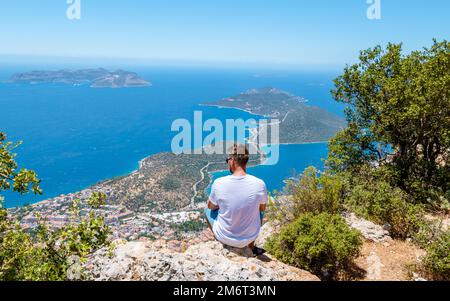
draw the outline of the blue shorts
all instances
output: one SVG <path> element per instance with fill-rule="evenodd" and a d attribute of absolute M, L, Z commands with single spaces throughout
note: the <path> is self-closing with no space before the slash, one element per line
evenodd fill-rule
<path fill-rule="evenodd" d="M 216 222 L 218 218 L 219 210 L 214 210 L 214 211 L 210 209 L 206 208 L 204 211 L 205 214 L 208 222 L 211 226 L 212 228 L 214 224 Z"/>
<path fill-rule="evenodd" d="M 213 210 L 206 208 L 204 211 L 205 214 L 208 221 L 211 226 L 212 228 L 214 224 L 217 221 L 219 213 L 219 210 Z M 265 212 L 260 212 L 261 223 L 262 223 L 265 216 Z"/>

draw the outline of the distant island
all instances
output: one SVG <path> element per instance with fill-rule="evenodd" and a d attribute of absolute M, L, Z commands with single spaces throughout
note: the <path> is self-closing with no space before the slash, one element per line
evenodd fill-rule
<path fill-rule="evenodd" d="M 243 110 L 252 114 L 280 120 L 280 144 L 296 144 L 316 142 L 324 142 L 336 135 L 336 133 L 345 127 L 346 123 L 344 119 L 321 108 L 307 105 L 306 99 L 272 87 L 267 87 L 259 89 L 252 89 L 238 95 L 213 102 L 207 103 L 201 105 Z"/>
<path fill-rule="evenodd" d="M 95 69 L 70 70 L 48 71 L 34 71 L 26 73 L 19 73 L 12 76 L 6 83 L 44 84 L 58 84 L 81 85 L 88 85 L 93 88 L 118 88 L 141 87 L 146 87 L 151 86 L 151 83 L 139 77 L 137 73 L 122 70 L 110 71 L 103 68 L 99 68 Z"/>

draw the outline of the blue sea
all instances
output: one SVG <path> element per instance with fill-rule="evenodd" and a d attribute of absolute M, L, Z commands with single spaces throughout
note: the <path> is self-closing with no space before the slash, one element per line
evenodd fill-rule
<path fill-rule="evenodd" d="M 10 193 L 4 194 L 6 207 L 21 206 L 64 194 L 81 190 L 103 180 L 127 174 L 137 169 L 139 160 L 156 153 L 170 150 L 171 140 L 177 134 L 171 131 L 172 121 L 181 118 L 192 120 L 194 110 L 202 110 L 204 119 L 215 118 L 222 120 L 242 118 L 247 119 L 256 117 L 242 111 L 201 106 L 197 104 L 235 95 L 248 89 L 270 86 L 285 90 L 308 99 L 310 105 L 319 106 L 342 116 L 342 106 L 333 101 L 330 94 L 333 79 L 337 76 L 337 72 L 311 71 L 265 71 L 195 68 L 169 68 L 155 67 L 141 68 L 121 66 L 122 69 L 138 72 L 140 76 L 152 82 L 153 86 L 149 88 L 109 89 L 93 89 L 86 86 L 48 85 L 21 85 L 0 83 L 0 131 L 5 132 L 10 140 L 24 142 L 16 151 L 18 164 L 35 171 L 42 180 L 43 196 L 30 195 L 22 196 Z M 262 166 L 251 168 L 250 173 L 265 180 L 269 190 L 283 189 L 283 180 L 302 172 L 306 167 L 313 165 L 319 168 L 323 166 L 322 160 L 327 154 L 327 144 L 281 145 L 280 162 L 275 166 Z M 13 73 L 51 69 L 47 66 L 0 66 L 0 82 L 6 81 Z M 220 176 L 225 173 L 216 173 L 214 177 Z M 51 70 L 65 67 L 55 66 Z"/>

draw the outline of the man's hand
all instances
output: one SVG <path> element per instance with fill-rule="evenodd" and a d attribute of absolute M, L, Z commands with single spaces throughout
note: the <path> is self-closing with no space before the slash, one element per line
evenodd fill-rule
<path fill-rule="evenodd" d="M 261 204 L 260 207 L 260 212 L 265 212 L 267 208 L 267 204 Z"/>
<path fill-rule="evenodd" d="M 212 200 L 208 200 L 208 209 L 212 209 L 210 210 L 214 211 L 219 209 L 219 206 L 215 205 L 210 201 Z"/>

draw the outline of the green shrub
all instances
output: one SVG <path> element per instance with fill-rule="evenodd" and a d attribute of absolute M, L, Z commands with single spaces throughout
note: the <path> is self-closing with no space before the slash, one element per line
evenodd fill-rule
<path fill-rule="evenodd" d="M 280 260 L 288 264 L 301 268 L 306 269 L 325 279 L 330 279 L 336 276 L 339 271 L 345 270 L 360 253 L 362 242 L 359 232 L 350 228 L 346 223 L 341 216 L 327 213 L 322 213 L 318 215 L 308 213 L 302 215 L 296 220 L 283 228 L 280 233 L 269 239 L 265 246 L 270 253 Z"/>
<path fill-rule="evenodd" d="M 304 172 L 299 181 L 288 181 L 286 188 L 282 195 L 278 195 L 271 203 L 269 207 L 271 215 L 277 219 L 285 222 L 289 222 L 294 220 L 301 215 L 305 213 L 310 213 L 319 214 L 324 212 L 333 214 L 342 212 L 342 199 L 345 189 L 345 183 L 342 178 L 336 175 L 326 173 L 318 176 L 318 172 L 314 167 L 310 167 Z"/>
<path fill-rule="evenodd" d="M 434 243 L 436 240 L 438 238 L 445 233 L 443 230 L 442 220 L 430 220 L 424 219 L 421 223 L 420 229 L 412 237 L 414 243 L 421 248 L 424 249 L 428 248 L 430 244 Z"/>
<path fill-rule="evenodd" d="M 450 281 L 450 231 L 448 231 L 436 239 L 427 249 L 427 256 L 424 258 L 423 265 L 427 274 L 435 280 L 439 280 Z"/>
<path fill-rule="evenodd" d="M 379 224 L 388 226 L 391 236 L 398 238 L 405 239 L 412 236 L 419 231 L 423 223 L 423 218 L 424 212 L 421 206 L 412 204 L 409 200 L 409 196 L 399 188 L 395 188 L 385 181 L 372 178 L 358 177 L 352 179 L 354 183 L 344 200 L 347 207 L 358 215 Z"/>
<path fill-rule="evenodd" d="M 335 79 L 335 87 L 332 92 L 333 98 L 346 106 L 345 114 L 348 124 L 348 128 L 339 133 L 331 142 L 329 147 L 330 153 L 329 166 L 335 171 L 353 171 L 363 164 L 377 164 L 391 167 L 396 175 L 396 181 L 389 183 L 402 189 L 412 196 L 416 204 L 422 203 L 440 208 L 442 199 L 450 188 L 450 165 L 447 158 L 450 147 L 450 108 L 449 104 L 450 94 L 450 75 L 450 42 L 446 40 L 440 41 L 434 40 L 433 46 L 405 54 L 401 44 L 388 44 L 385 48 L 378 46 L 361 52 L 359 62 L 351 66 L 347 66 L 342 75 Z"/>

